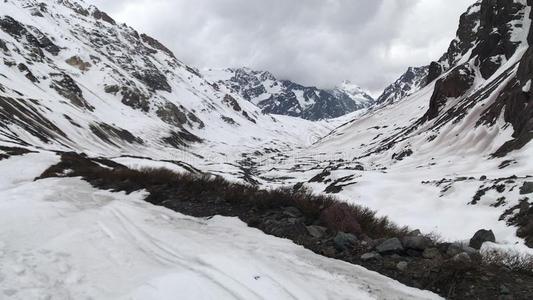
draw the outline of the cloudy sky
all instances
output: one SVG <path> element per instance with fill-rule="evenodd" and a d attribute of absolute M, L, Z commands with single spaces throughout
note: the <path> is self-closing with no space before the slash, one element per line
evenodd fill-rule
<path fill-rule="evenodd" d="M 116 19 L 157 38 L 174 51 L 177 57 L 188 64 L 201 68 L 216 68 L 244 66 L 273 72 L 278 77 L 321 87 L 330 87 L 344 80 L 350 80 L 376 94 L 405 71 L 407 67 L 427 64 L 442 54 L 455 34 L 460 14 L 476 0 L 112 0 L 85 0 L 96 5 Z"/>

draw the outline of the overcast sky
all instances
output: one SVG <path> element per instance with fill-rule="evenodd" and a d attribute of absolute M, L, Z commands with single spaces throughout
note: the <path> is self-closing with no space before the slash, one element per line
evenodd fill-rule
<path fill-rule="evenodd" d="M 455 35 L 459 17 L 474 0 L 126 0 L 86 0 L 107 12 L 119 22 L 123 22 L 158 39 L 174 51 L 177 57 L 186 63 L 201 68 L 216 68 L 246 66 L 256 69 L 271 71 L 280 78 L 322 87 L 330 87 L 344 80 L 350 80 L 376 94 L 403 73 L 408 66 L 424 65 L 437 58 L 443 53 Z"/>

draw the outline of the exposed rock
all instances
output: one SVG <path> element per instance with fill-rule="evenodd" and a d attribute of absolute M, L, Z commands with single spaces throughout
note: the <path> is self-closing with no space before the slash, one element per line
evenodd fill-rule
<path fill-rule="evenodd" d="M 147 43 L 150 46 L 155 49 L 160 50 L 164 52 L 170 56 L 174 58 L 175 58 L 175 56 L 173 52 L 157 40 L 145 34 L 141 34 L 140 36 L 143 42 Z"/>
<path fill-rule="evenodd" d="M 66 60 L 66 63 L 79 69 L 82 71 L 87 71 L 90 69 L 91 65 L 89 62 L 86 62 L 82 60 L 79 56 L 73 56 Z"/>
<path fill-rule="evenodd" d="M 310 225 L 312 226 L 307 226 L 306 228 L 309 234 L 310 235 L 314 238 L 319 239 L 325 236 L 327 229 L 327 228 L 320 226 L 314 225 Z"/>
<path fill-rule="evenodd" d="M 427 259 L 435 259 L 440 258 L 442 257 L 440 251 L 436 248 L 426 248 L 423 253 L 422 256 Z"/>
<path fill-rule="evenodd" d="M 446 105 L 448 98 L 456 98 L 465 94 L 473 85 L 475 76 L 475 72 L 468 63 L 456 67 L 445 77 L 440 79 L 436 82 L 434 91 L 430 101 L 430 105 L 428 110 L 422 119 L 425 121 L 431 120 L 437 117 L 441 108 Z"/>
<path fill-rule="evenodd" d="M 414 229 L 416 230 L 413 230 L 406 235 L 411 237 L 415 236 L 421 236 L 422 234 L 420 230 L 418 229 Z"/>
<path fill-rule="evenodd" d="M 302 217 L 302 213 L 298 208 L 294 207 L 287 207 L 283 209 L 283 214 L 288 216 L 290 217 L 297 218 Z"/>
<path fill-rule="evenodd" d="M 369 252 L 371 253 L 366 253 L 362 255 L 360 257 L 362 261 L 380 260 L 382 259 L 382 257 L 379 253 L 375 252 Z"/>
<path fill-rule="evenodd" d="M 443 67 L 437 62 L 432 62 L 429 67 L 429 69 L 427 79 L 427 83 L 431 83 L 432 82 L 440 76 L 443 72 Z"/>
<path fill-rule="evenodd" d="M 320 216 L 320 221 L 328 228 L 332 231 L 340 231 L 358 235 L 362 233 L 361 226 L 355 218 L 350 212 L 351 210 L 349 205 L 345 203 L 337 203 L 323 210 Z"/>
<path fill-rule="evenodd" d="M 472 261 L 470 257 L 467 253 L 463 252 L 456 255 L 452 258 L 452 262 L 453 261 L 457 263 L 461 263 L 468 264 L 472 263 Z"/>
<path fill-rule="evenodd" d="M 398 238 L 392 238 L 385 241 L 376 247 L 376 250 L 381 254 L 388 254 L 400 252 L 404 250 L 404 249 L 401 242 Z"/>
<path fill-rule="evenodd" d="M 402 243 L 404 248 L 409 249 L 419 250 L 423 251 L 424 250 L 432 245 L 432 241 L 428 238 L 421 236 L 409 236 L 402 238 Z"/>
<path fill-rule="evenodd" d="M 453 243 L 449 245 L 446 251 L 446 255 L 452 257 L 456 256 L 456 255 L 464 252 L 463 250 L 463 246 L 459 243 Z"/>
<path fill-rule="evenodd" d="M 411 67 L 399 78 L 392 84 L 388 86 L 376 101 L 379 104 L 389 103 L 393 103 L 414 93 L 425 86 L 426 86 L 429 67 L 427 66 L 415 68 Z"/>
<path fill-rule="evenodd" d="M 397 266 L 396 266 L 398 270 L 403 272 L 404 271 L 407 269 L 408 265 L 408 263 L 404 261 L 402 261 L 398 263 Z"/>
<path fill-rule="evenodd" d="M 31 71 L 25 64 L 21 63 L 17 66 L 20 72 L 24 73 L 26 78 L 34 83 L 40 82 L 39 81 L 34 75 Z"/>
<path fill-rule="evenodd" d="M 64 74 L 54 74 L 54 79 L 50 87 L 56 90 L 59 94 L 65 98 L 70 100 L 71 103 L 78 107 L 90 110 L 94 110 L 94 108 L 84 99 L 82 91 L 80 87 L 76 83 L 73 78 L 68 75 L 63 73 Z"/>
<path fill-rule="evenodd" d="M 486 242 L 495 242 L 496 240 L 494 233 L 490 230 L 479 230 L 479 231 L 475 233 L 475 234 L 470 241 L 469 246 L 475 249 L 481 249 L 481 246 Z"/>
<path fill-rule="evenodd" d="M 97 7 L 92 6 L 92 11 L 93 9 L 92 15 L 95 19 L 104 21 L 113 25 L 116 25 L 116 23 L 114 19 L 110 17 L 107 13 L 103 12 L 96 8 Z"/>
<path fill-rule="evenodd" d="M 335 246 L 337 250 L 342 251 L 347 250 L 351 248 L 356 244 L 358 240 L 356 236 L 355 235 L 343 232 L 338 232 L 334 239 Z"/>
<path fill-rule="evenodd" d="M 529 194 L 533 193 L 533 182 L 524 182 L 521 188 L 520 189 L 520 195 Z"/>

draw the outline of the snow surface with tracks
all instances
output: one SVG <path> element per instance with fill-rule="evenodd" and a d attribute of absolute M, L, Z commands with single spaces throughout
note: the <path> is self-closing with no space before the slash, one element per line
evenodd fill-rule
<path fill-rule="evenodd" d="M 10 176 L 4 176 L 0 182 L 0 299 L 178 299 L 441 299 L 434 294 L 407 287 L 395 281 L 361 267 L 317 255 L 287 240 L 268 236 L 258 230 L 249 228 L 238 219 L 221 217 L 206 219 L 188 217 L 143 201 L 145 192 L 137 192 L 129 195 L 97 190 L 79 178 L 56 178 L 33 181 L 41 172 L 60 158 L 45 152 L 9 158 L 0 162 L 0 168 Z"/>

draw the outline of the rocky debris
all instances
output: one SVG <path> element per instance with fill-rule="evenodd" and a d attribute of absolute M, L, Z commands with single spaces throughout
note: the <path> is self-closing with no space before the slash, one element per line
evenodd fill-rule
<path fill-rule="evenodd" d="M 424 251 L 424 250 L 429 247 L 433 245 L 432 241 L 428 238 L 421 236 L 407 236 L 403 238 L 402 239 L 402 243 L 404 248 L 409 249 Z"/>
<path fill-rule="evenodd" d="M 400 239 L 396 238 L 392 238 L 386 240 L 377 246 L 376 249 L 380 254 L 385 254 L 396 253 L 404 251 L 404 247 L 403 247 L 401 242 Z"/>
<path fill-rule="evenodd" d="M 315 238 L 319 239 L 324 237 L 326 234 L 327 228 L 320 226 L 314 225 L 310 225 L 312 226 L 307 226 L 306 228 L 309 234 L 310 235 L 314 238 Z"/>
<path fill-rule="evenodd" d="M 356 236 L 352 234 L 342 232 L 338 232 L 334 239 L 335 248 L 340 251 L 344 251 L 354 247 L 356 244 L 358 240 Z"/>
<path fill-rule="evenodd" d="M 382 257 L 379 253 L 375 252 L 369 252 L 371 253 L 366 253 L 362 255 L 360 257 L 362 261 L 378 260 L 382 259 Z"/>
<path fill-rule="evenodd" d="M 533 193 L 533 182 L 524 182 L 520 189 L 520 194 L 522 195 L 529 194 Z"/>
<path fill-rule="evenodd" d="M 452 261 L 456 262 L 457 263 L 466 264 L 470 264 L 472 261 L 470 257 L 466 252 L 461 252 L 463 253 L 455 254 L 457 255 L 453 256 Z"/>
<path fill-rule="evenodd" d="M 329 207 L 322 211 L 320 218 L 321 223 L 325 225 L 329 229 L 334 232 L 340 231 L 357 235 L 361 234 L 362 230 L 360 225 L 354 217 L 350 213 L 350 209 L 348 204 L 344 203 L 338 203 Z"/>
<path fill-rule="evenodd" d="M 301 211 L 297 208 L 295 207 L 286 207 L 285 209 L 284 207 L 283 214 L 285 215 L 292 218 L 301 218 L 303 215 Z"/>
<path fill-rule="evenodd" d="M 408 267 L 408 263 L 404 261 L 400 261 L 402 262 L 399 262 L 396 266 L 397 269 L 402 272 L 406 270 Z"/>
<path fill-rule="evenodd" d="M 438 259 L 442 258 L 442 256 L 438 248 L 426 248 L 423 253 L 422 256 L 423 258 L 430 259 Z"/>
<path fill-rule="evenodd" d="M 79 56 L 73 56 L 66 60 L 66 63 L 74 67 L 75 67 L 84 72 L 89 70 L 91 66 L 92 65 L 88 62 L 83 61 Z"/>
<path fill-rule="evenodd" d="M 494 233 L 490 230 L 478 230 L 480 231 L 476 232 L 470 241 L 469 246 L 475 249 L 481 249 L 481 246 L 486 242 L 496 242 L 496 239 Z"/>

